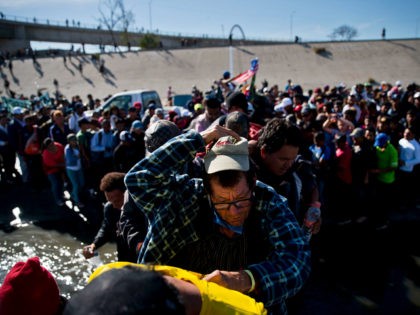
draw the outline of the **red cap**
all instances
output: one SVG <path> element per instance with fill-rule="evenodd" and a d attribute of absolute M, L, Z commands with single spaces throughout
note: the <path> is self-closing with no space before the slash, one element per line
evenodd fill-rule
<path fill-rule="evenodd" d="M 301 112 L 302 108 L 302 105 L 297 105 L 293 110 L 296 112 Z"/>
<path fill-rule="evenodd" d="M 142 103 L 138 101 L 133 103 L 133 107 L 139 110 L 142 108 Z"/>
<path fill-rule="evenodd" d="M 39 314 L 48 315 L 54 315 L 58 313 L 60 306 L 60 298 L 58 286 L 53 276 L 48 270 L 41 266 L 38 257 L 33 257 L 24 262 L 19 262 L 15 264 L 6 276 L 0 290 L 0 314 L 16 315 L 20 314 L 31 315 Z"/>

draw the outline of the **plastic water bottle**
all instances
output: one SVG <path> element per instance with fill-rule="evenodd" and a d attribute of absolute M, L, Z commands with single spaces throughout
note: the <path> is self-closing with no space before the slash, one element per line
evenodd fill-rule
<path fill-rule="evenodd" d="M 305 216 L 304 222 L 302 228 L 306 237 L 308 241 L 311 239 L 313 227 L 315 223 L 319 220 L 321 216 L 320 203 L 316 203 L 311 206 L 308 210 Z"/>

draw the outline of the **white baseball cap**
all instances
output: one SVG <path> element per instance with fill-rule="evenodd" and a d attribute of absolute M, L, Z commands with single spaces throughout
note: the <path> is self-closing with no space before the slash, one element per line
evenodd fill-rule
<path fill-rule="evenodd" d="M 205 169 L 208 174 L 210 174 L 222 171 L 228 170 L 249 171 L 249 159 L 248 142 L 244 137 L 238 140 L 231 136 L 226 136 L 220 138 L 213 146 L 204 158 Z"/>
<path fill-rule="evenodd" d="M 12 109 L 12 114 L 15 115 L 20 115 L 24 113 L 23 109 L 20 107 L 17 106 Z"/>

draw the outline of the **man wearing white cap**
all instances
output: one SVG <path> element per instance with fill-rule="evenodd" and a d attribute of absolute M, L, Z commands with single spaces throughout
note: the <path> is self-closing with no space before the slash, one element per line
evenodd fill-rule
<path fill-rule="evenodd" d="M 139 208 L 148 219 L 149 227 L 138 257 L 138 263 L 166 264 L 206 274 L 203 279 L 250 295 L 261 301 L 270 312 L 286 314 L 285 299 L 294 295 L 300 290 L 310 272 L 310 254 L 309 247 L 295 218 L 287 206 L 285 199 L 264 183 L 256 180 L 254 168 L 250 165 L 247 140 L 238 136 L 235 132 L 221 126 L 215 126 L 200 133 L 192 130 L 172 139 L 134 166 L 126 175 L 125 182 L 129 193 Z M 198 152 L 204 151 L 207 145 L 213 143 L 212 147 L 205 156 L 203 178 L 191 178 L 184 172 L 185 166 L 193 160 Z"/>
<path fill-rule="evenodd" d="M 420 92 L 416 92 L 414 95 L 414 105 L 417 111 L 418 110 L 419 112 L 420 108 Z"/>
<path fill-rule="evenodd" d="M 287 97 L 286 97 L 282 99 L 282 100 L 279 104 L 274 107 L 274 111 L 277 113 L 281 113 L 285 116 L 290 113 L 293 103 L 291 99 Z"/>

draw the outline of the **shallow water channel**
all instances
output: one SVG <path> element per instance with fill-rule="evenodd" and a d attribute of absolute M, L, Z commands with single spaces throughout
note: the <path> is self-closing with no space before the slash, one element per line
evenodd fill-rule
<path fill-rule="evenodd" d="M 50 271 L 56 279 L 62 295 L 68 298 L 75 292 L 83 288 L 86 284 L 87 279 L 95 268 L 101 264 L 116 261 L 115 244 L 107 244 L 99 249 L 99 256 L 87 261 L 82 255 L 82 247 L 85 245 L 69 234 L 59 232 L 52 230 L 47 230 L 30 223 L 24 223 L 13 231 L 6 233 L 0 230 L 0 283 L 2 283 L 6 274 L 13 266 L 17 261 L 26 261 L 29 257 L 38 256 L 42 265 Z"/>

